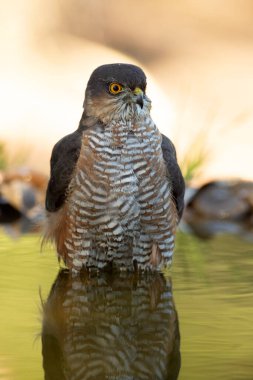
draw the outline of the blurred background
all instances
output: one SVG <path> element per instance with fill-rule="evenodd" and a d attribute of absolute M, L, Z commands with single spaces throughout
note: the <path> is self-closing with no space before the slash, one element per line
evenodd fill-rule
<path fill-rule="evenodd" d="M 252 179 L 253 103 L 253 6 L 252 0 L 176 0 L 125 0 L 121 1 L 113 0 L 45 0 L 1 1 L 0 21 L 1 25 L 0 41 L 1 45 L 0 80 L 1 113 L 0 120 L 0 168 L 23 166 L 38 170 L 45 174 L 49 174 L 49 161 L 52 147 L 58 139 L 76 129 L 82 110 L 82 103 L 87 80 L 93 69 L 98 65 L 111 62 L 133 62 L 144 68 L 148 77 L 148 93 L 153 101 L 153 117 L 161 131 L 170 137 L 176 145 L 179 161 L 186 177 L 199 184 L 212 179 L 237 178 Z"/>

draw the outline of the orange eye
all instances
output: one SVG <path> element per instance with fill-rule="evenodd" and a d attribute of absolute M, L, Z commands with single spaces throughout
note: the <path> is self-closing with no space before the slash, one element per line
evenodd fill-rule
<path fill-rule="evenodd" d="M 115 95 L 121 92 L 123 88 L 123 86 L 118 83 L 113 82 L 113 84 L 112 82 L 109 86 L 109 89 L 110 93 Z"/>

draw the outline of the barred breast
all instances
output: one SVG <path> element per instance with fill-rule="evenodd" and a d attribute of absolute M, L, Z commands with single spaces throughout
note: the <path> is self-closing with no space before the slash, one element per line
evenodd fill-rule
<path fill-rule="evenodd" d="M 69 189 L 69 193 L 65 208 L 66 215 L 64 228 L 66 232 L 62 254 L 68 266 L 74 270 L 79 271 L 82 267 L 93 268 L 102 268 L 109 264 L 114 265 L 121 269 L 132 269 L 136 267 L 142 269 L 158 267 L 169 264 L 172 258 L 176 223 L 176 213 L 174 204 L 171 198 L 171 187 L 169 177 L 163 159 L 161 147 L 161 135 L 149 116 L 135 123 L 119 122 L 104 127 L 98 126 L 83 135 L 80 154 Z"/>

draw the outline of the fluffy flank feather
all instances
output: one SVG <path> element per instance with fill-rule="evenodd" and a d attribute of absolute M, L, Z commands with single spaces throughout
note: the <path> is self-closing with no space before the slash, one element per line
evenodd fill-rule
<path fill-rule="evenodd" d="M 46 244 L 51 243 L 55 244 L 57 249 L 58 254 L 60 253 L 61 258 L 65 261 L 66 254 L 65 250 L 66 250 L 64 243 L 66 236 L 67 231 L 66 228 L 66 207 L 64 206 L 57 211 L 53 213 L 47 212 L 47 218 L 44 235 L 42 241 L 41 248 L 43 249 Z"/>

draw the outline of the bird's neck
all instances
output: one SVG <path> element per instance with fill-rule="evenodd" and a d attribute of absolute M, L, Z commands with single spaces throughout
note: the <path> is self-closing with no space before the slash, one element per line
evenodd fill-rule
<path fill-rule="evenodd" d="M 102 124 L 102 123 L 98 118 L 91 116 L 87 115 L 85 108 L 84 109 L 79 123 L 78 130 L 82 131 L 88 129 L 88 128 L 92 128 L 93 126 L 98 124 Z"/>

